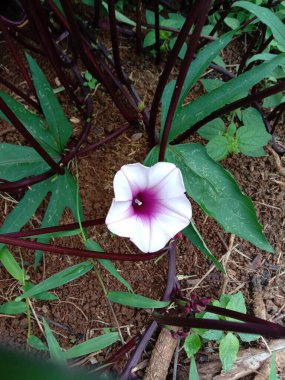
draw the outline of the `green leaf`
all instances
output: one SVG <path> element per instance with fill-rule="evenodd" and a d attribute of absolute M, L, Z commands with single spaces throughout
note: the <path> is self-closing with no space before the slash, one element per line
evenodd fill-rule
<path fill-rule="evenodd" d="M 5 179 L 9 181 L 15 181 L 23 178 L 29 176 L 41 174 L 46 171 L 50 169 L 50 167 L 36 151 L 31 147 L 4 143 L 0 145 L 0 176 Z M 52 158 L 57 162 L 60 158 L 59 156 L 54 154 Z"/>
<path fill-rule="evenodd" d="M 50 132 L 48 128 L 46 128 L 44 119 L 28 110 L 20 103 L 15 100 L 9 95 L 4 92 L 0 91 L 0 96 L 25 127 L 39 143 L 49 154 L 53 156 L 57 156 L 58 150 L 57 142 Z M 11 123 L 9 119 L 0 111 L 0 117 L 5 120 L 9 123 Z M 20 158 L 26 158 L 24 155 Z"/>
<path fill-rule="evenodd" d="M 224 332 L 220 330 L 208 329 L 210 330 L 206 330 L 201 334 L 202 338 L 207 340 L 214 341 L 219 341 L 223 338 L 224 334 Z M 202 318 L 205 319 L 219 320 L 220 318 L 217 314 L 206 312 L 205 311 Z"/>
<path fill-rule="evenodd" d="M 246 126 L 240 127 L 237 131 L 236 136 L 238 143 L 238 147 L 241 153 L 249 156 L 256 157 L 264 156 L 265 152 L 263 148 L 273 137 L 266 131 L 263 126 L 263 130 L 256 125 L 252 125 L 250 126 Z"/>
<path fill-rule="evenodd" d="M 43 319 L 43 324 L 45 331 L 47 341 L 49 350 L 50 356 L 53 361 L 64 362 L 66 362 L 65 361 L 62 350 L 61 349 L 58 342 L 57 341 L 48 325 L 45 319 Z"/>
<path fill-rule="evenodd" d="M 230 332 L 221 340 L 219 347 L 219 356 L 222 363 L 223 369 L 225 372 L 229 372 L 231 369 L 237 357 L 237 355 L 239 348 L 239 342 L 236 336 Z"/>
<path fill-rule="evenodd" d="M 235 134 L 237 129 L 235 123 L 230 123 L 227 130 L 226 135 L 233 137 Z"/>
<path fill-rule="evenodd" d="M 157 145 L 153 147 L 146 157 L 144 161 L 144 165 L 149 167 L 152 166 L 158 162 L 159 148 L 159 146 Z"/>
<path fill-rule="evenodd" d="M 210 64 L 222 50 L 223 48 L 231 42 L 234 32 L 230 32 L 223 35 L 215 41 L 211 42 L 212 43 L 206 45 L 202 50 L 198 52 L 196 59 L 192 62 L 188 70 L 188 72 L 184 82 L 182 92 L 180 98 L 179 105 L 183 105 L 182 104 L 189 93 L 191 89 L 194 85 Z"/>
<path fill-rule="evenodd" d="M 116 332 L 111 332 L 88 340 L 71 348 L 64 352 L 63 353 L 64 358 L 66 359 L 70 359 L 89 354 L 103 349 L 111 345 L 120 339 L 118 333 Z"/>
<path fill-rule="evenodd" d="M 220 263 L 211 252 L 207 246 L 195 225 L 193 219 L 192 219 L 191 223 L 182 231 L 183 233 L 191 243 L 203 253 L 207 259 L 211 261 L 217 268 L 223 272 L 224 272 L 223 266 Z"/>
<path fill-rule="evenodd" d="M 86 261 L 68 268 L 60 272 L 59 272 L 36 285 L 32 288 L 25 292 L 16 299 L 18 301 L 25 298 L 29 297 L 33 297 L 39 294 L 61 286 L 78 278 L 89 272 L 94 266 L 88 261 Z"/>
<path fill-rule="evenodd" d="M 58 297 L 51 293 L 47 292 L 43 292 L 34 296 L 33 298 L 40 300 L 58 300 Z M 26 281 L 24 286 L 22 288 L 24 292 L 28 291 L 28 290 L 33 288 L 35 285 L 28 281 Z"/>
<path fill-rule="evenodd" d="M 197 202 L 208 215 L 216 219 L 217 222 L 221 224 L 225 231 L 233 233 L 249 241 L 261 249 L 273 252 L 275 251 L 267 241 L 263 234 L 262 229 L 258 221 L 254 207 L 251 199 L 243 194 L 230 173 L 208 156 L 205 148 L 196 142 L 195 144 L 186 144 L 174 146 L 168 146 L 166 153 L 166 160 L 175 164 L 182 172 L 183 178 L 187 193 Z"/>
<path fill-rule="evenodd" d="M 216 137 L 218 136 L 222 136 L 225 130 L 225 126 L 223 121 L 221 118 L 217 118 L 213 120 L 206 124 L 197 131 L 199 135 L 206 139 L 207 140 L 211 140 Z"/>
<path fill-rule="evenodd" d="M 191 358 L 189 374 L 189 378 L 187 379 L 192 380 L 199 380 L 199 376 L 197 368 L 194 357 L 192 358 Z"/>
<path fill-rule="evenodd" d="M 269 379 L 267 380 L 279 380 L 279 377 L 277 376 L 276 359 L 276 354 L 274 351 L 272 354 L 271 366 L 270 368 Z"/>
<path fill-rule="evenodd" d="M 259 130 L 263 130 L 265 129 L 265 125 L 261 115 L 259 111 L 256 108 L 250 107 L 242 111 L 242 118 L 244 125 L 251 127 L 251 128 L 255 126 L 259 128 L 261 129 Z"/>
<path fill-rule="evenodd" d="M 201 83 L 202 83 L 204 87 L 207 92 L 210 92 L 222 86 L 225 83 L 222 80 L 218 79 L 201 79 Z"/>
<path fill-rule="evenodd" d="M 43 219 L 41 226 L 43 228 L 58 225 L 63 212 L 66 208 L 70 209 L 75 219 L 78 220 L 77 213 L 77 189 L 76 184 L 72 176 L 66 168 L 64 175 L 55 176 L 46 180 L 45 185 L 48 190 L 51 194 L 50 200 Z M 39 237 L 38 242 L 47 244 L 50 240 L 50 236 Z M 42 256 L 41 251 L 36 251 L 36 257 L 35 266 L 37 266 Z M 79 211 L 81 219 L 83 219 L 83 213 L 81 199 L 79 205 L 80 209 Z"/>
<path fill-rule="evenodd" d="M 224 20 L 225 24 L 230 27 L 230 28 L 234 30 L 234 29 L 238 29 L 240 27 L 240 23 L 239 20 L 231 17 L 226 17 Z"/>
<path fill-rule="evenodd" d="M 276 41 L 283 47 L 285 47 L 285 26 L 277 16 L 269 9 L 253 4 L 248 1 L 236 1 L 232 6 L 240 7 L 245 9 L 252 13 L 272 30 L 272 33 Z"/>
<path fill-rule="evenodd" d="M 22 284 L 24 282 L 25 278 L 25 272 L 19 265 L 12 254 L 5 245 L 0 251 L 0 261 L 11 276 Z"/>
<path fill-rule="evenodd" d="M 62 152 L 64 149 L 72 133 L 72 128 L 67 118 L 66 118 L 57 98 L 56 98 L 50 85 L 42 71 L 34 59 L 28 54 L 25 55 L 28 61 L 32 75 L 33 80 L 38 97 L 50 132 L 53 136 L 57 143 L 58 151 Z"/>
<path fill-rule="evenodd" d="M 155 32 L 156 31 L 152 30 L 151 31 L 147 33 L 144 39 L 143 46 L 145 48 L 151 46 L 155 44 Z"/>
<path fill-rule="evenodd" d="M 170 301 L 157 301 L 140 295 L 123 292 L 117 291 L 112 291 L 108 293 L 107 297 L 110 301 L 118 303 L 126 306 L 142 308 L 162 308 L 166 307 L 170 305 Z"/>
<path fill-rule="evenodd" d="M 283 94 L 284 93 L 276 93 L 278 94 L 274 94 L 264 99 L 263 103 L 263 107 L 268 108 L 272 108 L 278 106 L 281 102 L 282 104 Z"/>
<path fill-rule="evenodd" d="M 230 33 L 225 34 L 215 41 L 207 45 L 198 53 L 196 58 L 191 64 L 184 82 L 178 105 L 178 109 L 182 105 L 191 89 L 203 73 L 207 68 L 211 62 L 220 52 L 231 40 L 234 34 L 233 32 L 228 32 Z M 163 128 L 171 99 L 172 95 L 176 82 L 175 80 L 171 80 L 166 86 L 164 90 L 162 98 L 161 121 L 162 128 Z M 162 130 L 159 134 L 162 135 Z"/>
<path fill-rule="evenodd" d="M 230 295 L 230 298 L 227 304 L 226 309 L 231 310 L 245 314 L 246 312 L 246 307 L 244 298 L 241 292 L 237 292 L 237 293 Z M 235 321 L 235 319 L 227 317 L 226 318 L 226 319 L 231 321 Z"/>
<path fill-rule="evenodd" d="M 208 142 L 207 147 L 206 145 L 207 152 L 210 157 L 216 161 L 219 161 L 225 158 L 229 152 L 228 143 L 228 141 L 226 137 L 222 136 L 217 136 Z"/>
<path fill-rule="evenodd" d="M 177 108 L 169 136 L 169 141 L 174 139 L 195 124 L 211 114 L 225 105 L 244 96 L 244 93 L 250 90 L 255 85 L 270 74 L 280 63 L 283 57 L 279 56 L 252 69 L 227 82 L 222 86 L 206 94 L 201 96 L 194 101 L 182 107 Z"/>
<path fill-rule="evenodd" d="M 3 233 L 19 231 L 31 218 L 41 203 L 45 196 L 47 192 L 45 181 L 34 185 L 26 192 L 24 196 L 18 204 L 12 211 L 5 220 L 5 221 L 0 230 L 0 233 Z M 0 243 L 0 249 L 5 245 Z"/>
<path fill-rule="evenodd" d="M 238 334 L 240 338 L 243 342 L 250 342 L 258 340 L 260 337 L 260 335 L 255 334 L 239 333 Z"/>
<path fill-rule="evenodd" d="M 117 10 L 115 10 L 115 15 L 117 20 L 124 23 L 132 26 L 136 26 L 136 23 Z M 106 10 L 108 13 L 108 4 L 104 1 L 102 1 L 102 5 Z M 94 4 L 94 0 L 92 0 L 93 2 Z"/>
<path fill-rule="evenodd" d="M 98 262 L 113 276 L 126 287 L 129 291 L 133 292 L 133 289 L 129 283 L 120 275 L 115 266 L 111 260 L 102 259 L 98 259 Z M 104 251 L 100 245 L 96 242 L 90 239 L 88 239 L 85 244 L 86 248 L 86 249 L 94 251 L 104 252 Z"/>
<path fill-rule="evenodd" d="M 9 301 L 11 302 L 6 302 L 0 305 L 0 314 L 7 314 L 11 315 L 25 313 L 27 309 L 26 304 L 27 303 L 23 302 Z"/>
<path fill-rule="evenodd" d="M 188 358 L 192 358 L 199 350 L 201 347 L 201 341 L 199 335 L 195 333 L 191 333 L 191 334 L 187 336 L 184 342 L 184 346 L 183 346 Z"/>
<path fill-rule="evenodd" d="M 43 351 L 47 351 L 48 349 L 48 348 L 37 336 L 31 335 L 30 335 L 27 340 L 27 344 L 31 347 L 35 349 Z"/>

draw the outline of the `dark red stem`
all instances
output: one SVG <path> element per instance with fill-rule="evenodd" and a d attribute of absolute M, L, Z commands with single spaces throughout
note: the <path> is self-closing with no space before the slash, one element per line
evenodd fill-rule
<path fill-rule="evenodd" d="M 211 1 L 212 0 L 206 0 L 202 2 L 196 1 L 192 12 L 191 13 L 193 16 L 193 23 L 197 18 L 196 25 L 194 31 L 189 40 L 186 54 L 181 66 L 168 111 L 161 140 L 159 154 L 159 161 L 163 161 L 164 159 L 169 134 L 176 109 L 187 73 L 190 65 L 194 57 L 195 52 L 199 42 L 199 39 L 202 28 L 206 20 Z"/>

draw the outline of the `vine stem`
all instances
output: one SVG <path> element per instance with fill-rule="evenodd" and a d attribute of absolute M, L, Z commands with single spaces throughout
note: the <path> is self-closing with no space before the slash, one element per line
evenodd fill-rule
<path fill-rule="evenodd" d="M 139 343 L 123 370 L 120 377 L 121 380 L 127 380 L 130 378 L 132 370 L 134 369 L 138 362 L 145 348 L 158 326 L 158 325 L 154 320 L 146 330 L 141 339 Z M 167 301 L 171 299 L 172 293 L 175 287 L 176 283 L 176 241 L 171 241 L 168 252 L 168 271 L 167 282 L 162 299 L 163 301 Z"/>
<path fill-rule="evenodd" d="M 198 1 L 195 2 L 193 10 L 191 14 L 193 15 L 193 22 L 197 19 L 195 29 L 189 40 L 186 54 L 182 64 L 173 93 L 167 115 L 165 123 L 162 137 L 160 145 L 159 156 L 159 161 L 163 161 L 165 157 L 166 148 L 169 134 L 174 116 L 186 76 L 190 65 L 194 57 L 195 52 L 199 42 L 199 38 L 204 24 L 206 20 L 208 12 L 211 2 L 211 0 L 206 0 L 202 2 Z"/>
<path fill-rule="evenodd" d="M 186 39 L 193 24 L 194 20 L 193 16 L 193 12 L 189 12 L 184 23 L 182 28 L 170 53 L 158 83 L 152 103 L 149 119 L 148 127 L 147 131 L 148 131 L 149 144 L 151 148 L 157 143 L 156 134 L 156 122 L 160 100 L 161 100 L 163 92 L 168 80 L 170 74 L 173 68 L 177 58 L 182 46 Z"/>

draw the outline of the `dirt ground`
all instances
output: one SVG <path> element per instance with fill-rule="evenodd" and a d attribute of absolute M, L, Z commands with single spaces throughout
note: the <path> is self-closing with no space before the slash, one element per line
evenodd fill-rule
<path fill-rule="evenodd" d="M 240 290 L 245 296 L 249 313 L 262 314 L 269 320 L 285 325 L 285 261 L 284 252 L 285 180 L 277 171 L 274 157 L 269 150 L 265 158 L 251 158 L 239 155 L 227 158 L 222 163 L 234 176 L 243 191 L 252 198 L 266 236 L 277 252 L 271 255 L 238 238 L 234 239 L 233 249 L 224 264 L 228 275 L 227 279 L 214 269 L 207 275 L 211 265 L 205 260 L 204 256 L 183 237 L 178 243 L 177 270 L 183 295 L 187 298 L 192 292 L 204 297 L 217 298 L 222 292 L 233 293 Z M 97 278 L 92 271 L 87 275 L 55 290 L 54 293 L 59 297 L 59 301 L 32 301 L 36 314 L 45 317 L 63 348 L 70 347 L 96 335 L 100 335 L 105 327 L 116 328 L 116 323 Z M 105 217 L 113 197 L 112 181 L 115 174 L 125 163 L 143 162 L 148 149 L 147 139 L 143 126 L 129 130 L 89 155 L 78 160 L 80 179 L 80 190 L 86 219 Z M 140 263 L 115 263 L 122 276 L 132 285 L 136 293 L 156 299 L 161 297 L 166 281 L 167 267 L 165 257 L 161 260 Z M 154 65 L 149 57 L 132 57 L 133 44 L 122 38 L 121 49 L 126 70 L 134 81 L 140 95 L 146 104 L 150 104 L 158 78 L 162 68 Z M 124 121 L 108 96 L 99 88 L 94 97 L 94 119 L 90 141 L 97 141 L 106 136 L 113 130 L 123 125 Z M 15 248 L 11 248 L 17 260 L 22 256 L 32 282 L 37 283 L 59 271 L 82 260 L 46 254 L 43 262 L 36 271 L 33 267 L 34 252 L 28 252 Z M 224 257 L 228 249 L 230 235 L 225 233 L 211 218 L 207 218 L 198 206 L 193 203 L 193 217 L 198 228 L 212 252 L 219 259 Z M 122 335 L 126 341 L 146 328 L 151 318 L 147 311 L 125 307 L 114 304 L 113 306 Z M 27 335 L 27 319 L 25 315 L 11 316 L 0 315 L 0 342 L 10 345 L 24 348 Z M 111 236 L 105 225 L 89 229 L 89 234 L 109 252 L 132 253 L 139 251 L 126 239 Z M 20 293 L 19 286 L 2 267 L 0 273 L 0 303 L 12 300 Z M 10 55 L 4 54 L 0 62 L 1 69 L 6 71 L 16 85 L 24 86 L 23 80 L 15 70 Z M 217 346 L 213 345 L 211 351 L 205 346 L 197 356 L 197 362 L 211 361 L 217 357 Z M 102 269 L 102 278 L 107 290 L 124 290 L 123 286 Z M 2 222 L 13 206 L 13 200 L 6 193 L 0 198 Z M 1 133 L 2 142 L 19 143 L 23 139 L 11 128 L 7 133 Z M 94 356 L 95 362 L 101 362 L 120 347 L 120 343 Z M 189 360 L 181 353 L 179 361 L 180 378 L 185 378 L 189 365 Z M 57 243 L 74 247 L 80 247 L 80 240 L 75 238 L 57 240 Z M 55 87 L 54 75 L 45 60 L 41 59 L 40 64 Z M 42 205 L 28 227 L 38 227 L 45 205 Z M 285 137 L 284 126 L 282 122 L 276 132 L 280 145 L 285 147 Z M 68 101 L 64 101 L 65 112 L 69 117 L 78 116 L 69 105 Z M 32 324 L 32 334 L 43 338 L 34 318 Z M 66 211 L 61 223 L 72 222 L 72 218 Z M 149 358 L 152 349 L 148 349 L 142 360 Z M 6 129 L 7 125 L 0 120 L 0 130 Z M 1 51 L 5 53 L 5 44 L 0 40 Z M 79 128 L 80 124 L 74 124 L 75 128 Z"/>

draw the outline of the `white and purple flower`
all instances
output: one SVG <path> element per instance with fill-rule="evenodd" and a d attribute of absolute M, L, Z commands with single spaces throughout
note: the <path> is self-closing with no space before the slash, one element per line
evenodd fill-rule
<path fill-rule="evenodd" d="M 188 225 L 192 216 L 192 208 L 190 203 L 185 194 L 185 189 L 182 176 L 180 171 L 173 163 L 160 162 L 151 167 L 146 167 L 140 163 L 125 165 L 117 172 L 114 178 L 114 186 L 115 198 L 114 198 L 106 219 L 106 223 L 110 231 L 120 236 L 127 237 L 143 252 L 154 252 L 163 248 L 169 240 Z"/>

